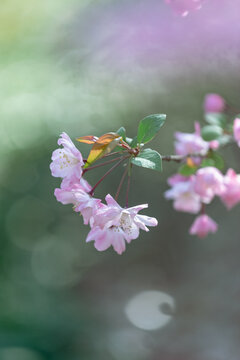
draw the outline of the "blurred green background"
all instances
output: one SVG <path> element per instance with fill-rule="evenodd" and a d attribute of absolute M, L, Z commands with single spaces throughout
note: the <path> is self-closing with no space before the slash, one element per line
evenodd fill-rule
<path fill-rule="evenodd" d="M 204 8 L 184 18 L 177 17 L 163 1 L 71 0 L 22 0 L 2 0 L 0 14 L 0 183 L 1 216 L 0 297 L 0 360 L 117 360 L 121 359 L 206 360 L 238 360 L 240 352 L 239 337 L 240 298 L 239 235 L 239 206 L 228 213 L 217 200 L 211 206 L 209 212 L 220 225 L 218 233 L 203 240 L 188 236 L 188 229 L 193 220 L 193 216 L 174 212 L 171 203 L 164 201 L 163 192 L 167 189 L 166 178 L 176 170 L 176 164 L 164 164 L 164 172 L 160 175 L 134 167 L 130 198 L 130 205 L 149 203 L 148 215 L 158 218 L 159 226 L 132 242 L 121 257 L 111 249 L 102 253 L 95 251 L 93 243 L 85 244 L 88 228 L 83 226 L 81 218 L 71 210 L 71 206 L 64 206 L 57 202 L 53 194 L 54 188 L 59 186 L 61 180 L 52 177 L 49 168 L 51 153 L 57 146 L 57 138 L 63 130 L 73 138 L 90 134 L 99 135 L 126 126 L 128 136 L 135 136 L 138 121 L 145 116 L 154 113 L 167 113 L 167 122 L 151 146 L 163 154 L 173 153 L 173 134 L 175 130 L 192 132 L 194 121 L 203 119 L 202 103 L 205 94 L 209 92 L 221 93 L 235 108 L 239 106 L 239 50 L 240 29 L 237 15 L 240 11 L 238 1 L 206 1 Z M 144 305 L 135 306 L 137 319 L 143 319 L 143 328 L 134 322 L 126 309 L 132 298 L 146 291 L 155 291 L 157 305 L 146 299 Z M 96 195 L 100 197 L 115 193 L 121 172 L 117 171 L 98 188 Z M 226 167 L 233 166 L 239 173 L 239 148 L 226 149 Z M 158 321 L 155 330 L 148 329 L 145 323 L 152 315 L 151 306 L 156 308 Z M 89 146 L 77 144 L 86 156 Z M 94 171 L 88 179 L 94 184 L 96 175 Z"/>

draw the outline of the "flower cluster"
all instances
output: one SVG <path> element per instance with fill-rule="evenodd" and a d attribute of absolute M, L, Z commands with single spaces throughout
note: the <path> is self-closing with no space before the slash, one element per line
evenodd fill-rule
<path fill-rule="evenodd" d="M 91 228 L 86 240 L 87 242 L 94 241 L 95 248 L 101 252 L 112 246 L 119 255 L 126 249 L 126 242 L 129 243 L 134 239 L 138 238 L 140 229 L 149 231 L 148 226 L 157 226 L 157 219 L 143 215 L 139 215 L 138 212 L 143 209 L 149 206 L 145 204 L 123 209 L 113 198 L 109 193 L 106 197 L 106 205 L 99 199 L 95 198 L 91 195 L 93 189 L 83 177 L 85 163 L 80 152 L 74 145 L 69 137 L 66 133 L 62 133 L 60 138 L 57 143 L 63 147 L 54 151 L 52 155 L 52 161 L 50 165 L 51 172 L 53 176 L 62 178 L 62 180 L 60 188 L 56 188 L 54 194 L 57 200 L 63 204 L 72 204 L 74 211 L 81 214 L 85 225 L 89 224 Z"/>
<path fill-rule="evenodd" d="M 207 207 L 217 196 L 229 210 L 240 202 L 240 175 L 231 168 L 225 170 L 224 160 L 218 151 L 227 144 L 236 143 L 240 148 L 240 116 L 236 114 L 232 116 L 233 110 L 219 94 L 207 94 L 204 101 L 204 116 L 206 123 L 202 128 L 196 121 L 194 133 L 175 132 L 175 154 L 167 156 L 161 155 L 155 150 L 144 148 L 145 144 L 152 140 L 165 122 L 166 115 L 162 114 L 150 115 L 140 121 L 136 135 L 133 139 L 126 136 L 126 131 L 122 126 L 118 131 L 107 133 L 99 137 L 90 135 L 77 138 L 77 141 L 93 145 L 86 160 L 82 155 L 66 133 L 62 133 L 57 144 L 62 147 L 53 152 L 50 167 L 53 176 L 62 178 L 60 188 L 55 189 L 54 193 L 57 200 L 63 204 L 72 204 L 74 211 L 82 215 L 84 224 L 90 226 L 90 230 L 85 242 L 94 241 L 95 248 L 99 251 L 104 251 L 111 246 L 119 255 L 125 251 L 126 244 L 139 237 L 140 230 L 149 231 L 148 226 L 157 226 L 157 219 L 137 213 L 149 206 L 145 204 L 132 207 L 128 207 L 128 196 L 130 185 L 130 178 L 133 165 L 153 170 L 158 172 L 162 172 L 162 161 L 175 161 L 180 163 L 179 171 L 168 179 L 170 189 L 165 192 L 165 198 L 173 200 L 173 206 L 175 210 L 197 215 L 189 231 L 190 235 L 196 235 L 202 238 L 217 231 L 218 227 L 217 223 L 206 214 Z M 100 199 L 94 197 L 94 193 L 99 184 L 116 168 L 121 165 L 125 166 L 115 197 L 107 194 L 104 202 Z M 111 163 L 115 163 L 92 187 L 84 177 L 87 172 L 94 169 Z M 127 177 L 126 205 L 122 207 L 117 203 L 120 191 Z M 104 161 L 98 164 L 99 160 Z"/>
<path fill-rule="evenodd" d="M 172 176 L 168 179 L 168 184 L 172 187 L 164 193 L 167 199 L 173 199 L 173 205 L 175 210 L 194 214 L 199 214 L 189 230 L 190 234 L 205 237 L 208 233 L 217 231 L 218 225 L 210 217 L 206 215 L 206 205 L 210 204 L 215 197 L 219 197 L 228 210 L 240 202 L 240 175 L 236 173 L 233 169 L 229 168 L 224 176 L 220 170 L 223 166 L 220 156 L 216 152 L 227 132 L 227 127 L 224 121 L 223 113 L 226 105 L 224 99 L 217 94 L 208 94 L 205 99 L 204 108 L 206 115 L 206 120 L 211 113 L 210 124 L 214 123 L 214 125 L 207 125 L 205 128 L 205 135 L 213 131 L 214 137 L 214 141 L 210 135 L 209 141 L 204 140 L 199 124 L 195 123 L 195 133 L 190 133 L 175 132 L 175 153 L 182 156 L 185 161 L 185 165 L 180 168 L 179 173 Z M 233 125 L 233 137 L 240 147 L 240 118 L 235 118 Z"/>

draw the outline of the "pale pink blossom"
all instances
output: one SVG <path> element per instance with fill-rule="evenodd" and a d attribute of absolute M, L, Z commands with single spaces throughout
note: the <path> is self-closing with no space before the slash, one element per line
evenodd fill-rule
<path fill-rule="evenodd" d="M 165 198 L 169 199 L 173 199 L 174 201 L 173 205 L 175 210 L 184 212 L 193 213 L 197 213 L 200 211 L 201 207 L 201 200 L 199 195 L 195 193 L 195 192 L 193 188 L 193 181 L 194 177 L 193 176 L 187 181 L 181 181 L 177 183 L 174 184 L 173 187 L 165 192 Z"/>
<path fill-rule="evenodd" d="M 202 7 L 203 0 L 165 0 L 166 3 L 170 5 L 177 14 L 184 16 L 189 15 L 187 14 L 191 11 L 198 10 Z"/>
<path fill-rule="evenodd" d="M 234 121 L 233 128 L 233 132 L 234 138 L 240 148 L 240 118 L 236 118 Z"/>
<path fill-rule="evenodd" d="M 139 234 L 139 229 L 149 231 L 148 226 L 157 226 L 157 219 L 143 215 L 139 215 L 138 212 L 143 209 L 149 206 L 145 204 L 129 208 L 123 208 L 108 194 L 106 198 L 107 205 L 100 207 L 95 213 L 90 223 L 92 228 L 87 237 L 86 242 L 93 241 L 95 248 L 100 251 L 104 251 L 112 245 L 115 251 L 120 254 L 125 250 L 126 246 L 125 242 L 130 243 L 134 239 L 138 238 Z"/>
<path fill-rule="evenodd" d="M 225 188 L 224 192 L 220 195 L 221 199 L 228 209 L 230 209 L 238 203 L 240 202 L 240 175 L 236 173 L 233 169 L 228 169 L 228 170 L 224 178 L 224 182 Z"/>
<path fill-rule="evenodd" d="M 52 154 L 52 161 L 50 165 L 51 172 L 54 177 L 60 177 L 65 179 L 70 182 L 72 178 L 80 180 L 82 173 L 82 167 L 84 164 L 82 156 L 78 149 L 75 146 L 67 134 L 63 132 L 59 140 L 58 141 L 58 145 L 62 145 L 64 147 L 54 151 Z"/>
<path fill-rule="evenodd" d="M 185 176 L 183 176 L 180 174 L 175 174 L 173 175 L 167 179 L 167 183 L 171 186 L 173 186 L 181 182 L 189 181 L 189 177 Z"/>
<path fill-rule="evenodd" d="M 200 134 L 200 128 L 198 123 L 196 123 L 195 126 L 195 133 L 191 133 L 175 132 L 175 137 L 177 141 L 175 143 L 175 151 L 177 155 L 181 155 L 186 156 L 184 155 L 194 154 L 205 153 L 208 151 L 209 147 L 209 143 L 203 140 Z"/>
<path fill-rule="evenodd" d="M 201 197 L 201 201 L 207 204 L 211 202 L 215 195 L 221 195 L 225 189 L 223 176 L 221 172 L 217 169 L 214 167 L 208 167 L 202 168 L 198 170 L 197 171 L 194 178 L 193 187 L 194 191 Z"/>
<path fill-rule="evenodd" d="M 204 111 L 207 113 L 220 113 L 224 111 L 225 107 L 225 101 L 220 95 L 212 93 L 205 95 L 204 104 Z"/>
<path fill-rule="evenodd" d="M 84 224 L 88 224 L 90 221 L 95 211 L 102 206 L 101 204 L 101 200 L 94 198 L 87 193 L 84 188 L 85 184 L 83 182 L 83 186 L 79 184 L 75 184 L 70 188 L 66 188 L 64 189 L 60 188 L 55 189 L 54 195 L 55 195 L 57 200 L 63 204 L 73 204 L 75 212 L 79 212 L 83 215 Z"/>
<path fill-rule="evenodd" d="M 205 214 L 198 216 L 193 223 L 189 231 L 190 234 L 192 235 L 196 235 L 201 238 L 205 237 L 210 233 L 214 233 L 217 231 L 218 227 L 217 223 L 208 216 Z"/>

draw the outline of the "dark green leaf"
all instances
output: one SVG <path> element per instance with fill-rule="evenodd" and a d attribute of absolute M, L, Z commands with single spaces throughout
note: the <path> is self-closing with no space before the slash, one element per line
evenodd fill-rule
<path fill-rule="evenodd" d="M 201 167 L 204 167 L 215 166 L 215 161 L 213 159 L 209 158 L 204 158 L 206 159 L 203 159 L 201 163 Z"/>
<path fill-rule="evenodd" d="M 153 139 L 153 138 L 159 130 L 164 123 L 166 119 L 166 115 L 164 114 L 154 114 L 146 117 L 140 121 L 138 129 L 137 140 L 138 143 L 146 143 Z"/>
<path fill-rule="evenodd" d="M 132 140 L 130 144 L 131 148 L 135 148 L 136 147 L 138 143 L 137 136 L 135 136 Z"/>
<path fill-rule="evenodd" d="M 214 166 L 220 170 L 222 170 L 224 167 L 225 166 L 224 161 L 221 155 L 215 151 L 212 151 L 209 156 L 209 160 L 210 159 L 214 161 Z"/>
<path fill-rule="evenodd" d="M 126 131 L 124 127 L 120 127 L 117 131 L 117 135 L 118 134 L 122 137 L 125 142 L 126 138 Z"/>
<path fill-rule="evenodd" d="M 209 141 L 217 139 L 221 136 L 223 132 L 222 128 L 216 125 L 207 125 L 202 128 L 202 132 L 201 134 L 203 138 L 205 141 Z"/>
<path fill-rule="evenodd" d="M 189 176 L 195 174 L 196 170 L 197 172 L 197 167 L 193 166 L 195 167 L 191 167 L 186 164 L 183 164 L 179 169 L 179 173 L 184 176 Z"/>
<path fill-rule="evenodd" d="M 150 149 L 146 149 L 141 152 L 140 153 L 138 156 L 131 159 L 132 164 L 142 167 L 154 170 L 161 171 L 162 171 L 162 160 L 160 155 L 157 151 Z"/>

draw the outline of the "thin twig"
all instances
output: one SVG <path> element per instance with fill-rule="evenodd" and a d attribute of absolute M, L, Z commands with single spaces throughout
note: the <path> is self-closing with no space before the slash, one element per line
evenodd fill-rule
<path fill-rule="evenodd" d="M 128 156 L 121 158 L 121 160 L 120 160 L 112 167 L 105 173 L 103 177 L 100 178 L 100 179 L 91 190 L 89 193 L 91 196 L 93 195 L 95 190 L 97 187 L 107 176 L 108 175 L 117 167 L 126 159 L 130 157 Z"/>
<path fill-rule="evenodd" d="M 118 187 L 115 197 L 116 202 L 117 201 L 122 187 L 124 181 L 128 171 L 128 167 L 126 165 L 126 168 L 123 174 Z"/>
<path fill-rule="evenodd" d="M 116 161 L 123 158 L 121 157 L 123 156 L 119 157 L 118 157 L 111 160 L 109 160 L 103 163 L 95 165 L 92 166 L 83 170 L 83 174 L 86 173 L 86 172 L 102 166 L 107 165 Z"/>

